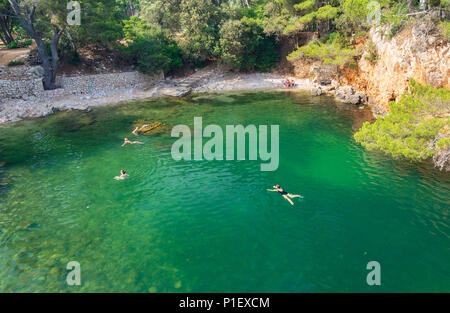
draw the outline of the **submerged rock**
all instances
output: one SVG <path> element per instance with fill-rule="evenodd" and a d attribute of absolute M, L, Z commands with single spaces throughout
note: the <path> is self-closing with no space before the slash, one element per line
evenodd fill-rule
<path fill-rule="evenodd" d="M 18 229 L 18 230 L 27 231 L 31 231 L 36 230 L 40 228 L 40 225 L 38 223 L 26 221 L 23 221 L 19 224 Z"/>
<path fill-rule="evenodd" d="M 160 122 L 154 122 L 143 126 L 140 130 L 140 133 L 147 136 L 150 136 L 162 133 L 168 129 L 168 125 L 164 124 Z"/>
<path fill-rule="evenodd" d="M 95 123 L 96 122 L 95 117 L 87 113 L 81 114 L 75 111 L 68 111 L 61 113 L 60 117 L 56 120 L 55 125 L 61 130 L 65 132 L 73 132 L 78 131 L 82 129 Z M 50 109 L 48 113 L 49 114 L 53 113 Z"/>

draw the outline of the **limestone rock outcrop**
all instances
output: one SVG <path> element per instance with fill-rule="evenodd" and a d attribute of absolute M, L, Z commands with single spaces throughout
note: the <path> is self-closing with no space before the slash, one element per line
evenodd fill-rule
<path fill-rule="evenodd" d="M 450 88 L 449 80 L 450 74 L 450 46 L 440 33 L 439 29 L 435 23 L 426 20 L 416 22 L 391 39 L 385 36 L 386 28 L 372 28 L 369 35 L 376 48 L 377 58 L 375 64 L 366 58 L 368 51 L 363 55 L 358 64 L 358 73 L 353 78 L 348 75 L 343 81 L 354 86 L 359 90 L 364 90 L 368 98 L 368 102 L 374 106 L 375 111 L 381 114 L 387 113 L 389 108 L 388 102 L 398 100 L 408 87 L 408 82 L 412 78 L 423 84 L 431 85 L 436 88 Z"/>
<path fill-rule="evenodd" d="M 351 86 L 342 86 L 338 88 L 337 87 L 335 94 L 336 99 L 343 102 L 356 105 L 365 102 L 365 98 L 366 98 L 364 93 L 359 91 L 355 91 L 353 87 Z"/>

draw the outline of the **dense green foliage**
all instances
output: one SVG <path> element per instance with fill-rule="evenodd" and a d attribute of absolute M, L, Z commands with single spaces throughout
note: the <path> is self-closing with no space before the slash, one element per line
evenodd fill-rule
<path fill-rule="evenodd" d="M 285 35 L 294 36 L 302 31 L 316 31 L 319 39 L 299 48 L 287 57 L 292 60 L 302 57 L 306 57 L 321 60 L 326 64 L 346 65 L 351 64 L 351 58 L 355 56 L 355 52 L 349 43 L 365 32 L 373 25 L 380 23 L 386 25 L 388 38 L 392 38 L 406 26 L 413 18 L 408 15 L 413 10 L 418 9 L 419 1 L 402 1 L 380 0 L 375 2 L 368 0 L 310 1 L 304 0 L 292 5 L 292 10 L 286 3 L 284 14 L 277 17 L 284 16 L 285 25 L 282 32 Z M 341 41 L 337 42 L 328 40 L 329 34 L 337 31 L 343 37 L 347 39 L 347 43 Z M 448 36 L 448 27 L 445 21 L 440 24 L 444 35 Z M 376 59 L 376 54 L 372 50 L 368 57 L 373 63 Z M 428 1 L 427 5 L 436 6 L 440 5 L 439 1 Z"/>
<path fill-rule="evenodd" d="M 406 15 L 412 7 L 418 9 L 419 1 L 407 0 L 396 1 L 390 0 L 381 0 L 375 3 L 368 0 L 170 0 L 80 0 L 82 21 L 80 26 L 70 26 L 66 24 L 67 8 L 67 0 L 43 0 L 38 2 L 35 21 L 35 29 L 47 40 L 51 40 L 54 26 L 64 30 L 60 45 L 60 52 L 67 55 L 66 59 L 74 59 L 73 63 L 77 63 L 76 50 L 93 44 L 112 49 L 123 50 L 120 42 L 127 41 L 126 53 L 134 60 L 139 70 L 149 74 L 160 70 L 169 71 L 185 63 L 195 66 L 201 66 L 210 61 L 216 61 L 239 70 L 267 70 L 274 66 L 278 58 L 279 43 L 287 37 L 298 38 L 302 32 L 316 32 L 318 40 L 301 47 L 290 55 L 290 59 L 305 57 L 320 59 L 329 64 L 346 64 L 355 56 L 350 39 L 368 30 L 378 7 L 381 11 L 381 22 L 389 25 L 387 36 L 392 37 L 406 25 L 410 18 Z M 0 13 L 6 14 L 10 11 L 9 0 L 0 0 Z M 347 42 L 328 39 L 332 33 L 339 33 Z M 448 5 L 447 1 L 432 0 L 427 3 L 433 6 Z M 448 22 L 442 22 L 442 33 L 448 37 Z M 23 30 L 16 27 L 14 31 L 18 37 L 24 38 Z M 130 35 L 130 28 L 140 28 L 139 34 Z M 31 6 L 32 0 L 23 0 Z M 137 23 L 136 16 L 140 18 Z"/>
<path fill-rule="evenodd" d="M 30 39 L 26 39 L 22 40 L 22 39 L 18 37 L 8 44 L 7 47 L 9 49 L 13 49 L 27 47 L 31 45 L 32 44 L 32 40 Z"/>
<path fill-rule="evenodd" d="M 180 19 L 182 27 L 180 30 L 181 38 L 179 44 L 187 60 L 195 64 L 200 65 L 209 57 L 210 57 L 219 37 L 220 12 L 218 7 L 214 5 L 213 1 L 209 0 L 182 0 L 180 7 Z"/>
<path fill-rule="evenodd" d="M 329 40 L 325 43 L 320 42 L 322 41 L 317 40 L 309 42 L 308 44 L 299 48 L 288 56 L 288 60 L 294 60 L 300 58 L 310 58 L 315 59 L 322 60 L 324 64 L 330 64 L 335 65 L 346 64 L 352 61 L 356 54 L 356 50 L 350 45 L 343 40 L 339 33 L 331 33 Z"/>
<path fill-rule="evenodd" d="M 279 57 L 275 49 L 276 45 L 275 39 L 265 35 L 262 28 L 255 20 L 243 17 L 241 20 L 229 20 L 225 22 L 220 31 L 219 50 L 220 59 L 222 63 L 227 64 L 237 69 L 244 70 L 257 70 L 266 71 L 275 65 Z"/>
<path fill-rule="evenodd" d="M 9 49 L 14 49 L 18 48 L 19 44 L 18 40 L 14 40 L 8 44 L 7 47 Z"/>
<path fill-rule="evenodd" d="M 450 118 L 448 117 L 450 106 L 450 91 L 446 89 L 434 89 L 428 86 L 423 86 L 412 80 L 410 83 L 410 90 L 402 97 L 398 103 L 394 102 L 390 103 L 390 112 L 387 116 L 380 118 L 373 124 L 366 122 L 360 130 L 355 135 L 355 139 L 365 147 L 371 150 L 380 150 L 395 157 L 403 157 L 413 160 L 421 160 L 426 159 L 434 155 L 436 148 L 432 145 L 432 141 L 436 139 L 439 135 L 445 136 L 439 140 L 436 145 L 441 148 L 449 144 L 448 131 L 450 124 Z"/>
<path fill-rule="evenodd" d="M 113 0 L 91 1 L 80 1 L 82 10 L 81 11 L 81 18 L 82 22 L 80 27 L 73 27 L 71 30 L 73 41 L 76 45 L 83 45 L 93 43 L 107 45 L 121 38 L 122 36 L 122 25 L 121 20 L 126 18 L 125 13 L 126 8 L 122 1 Z"/>
<path fill-rule="evenodd" d="M 183 61 L 199 67 L 209 60 L 216 60 L 237 69 L 248 70 L 265 70 L 273 66 L 278 59 L 276 51 L 277 42 L 272 35 L 264 32 L 263 19 L 263 8 L 269 1 L 264 0 L 249 2 L 250 8 L 244 3 L 232 1 L 194 0 L 182 0 L 169 3 L 159 0 L 142 2 L 142 19 L 156 29 L 161 29 L 169 38 L 173 38 L 182 51 Z"/>
<path fill-rule="evenodd" d="M 146 74 L 154 74 L 160 71 L 168 71 L 173 69 L 182 65 L 181 52 L 175 43 L 167 39 L 162 31 L 154 29 L 137 17 L 133 17 L 124 22 L 124 37 L 127 41 L 126 47 L 122 48 L 135 62 L 137 65 L 137 70 Z"/>

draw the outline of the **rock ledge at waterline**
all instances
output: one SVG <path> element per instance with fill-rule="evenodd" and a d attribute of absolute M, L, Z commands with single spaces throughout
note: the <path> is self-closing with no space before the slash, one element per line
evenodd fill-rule
<path fill-rule="evenodd" d="M 91 107 L 118 103 L 124 101 L 149 98 L 161 96 L 173 96 L 178 97 L 186 95 L 192 92 L 249 91 L 254 90 L 288 90 L 281 87 L 283 82 L 287 77 L 276 74 L 266 73 L 239 74 L 230 72 L 226 73 L 210 68 L 201 70 L 186 78 L 166 79 L 157 76 L 151 77 L 135 72 L 126 72 L 67 77 L 59 77 L 58 82 L 62 87 L 58 89 L 49 91 L 43 90 L 41 79 L 42 70 L 38 67 L 32 68 L 16 68 L 15 71 L 22 71 L 19 75 L 20 79 L 5 79 L 0 79 L 0 123 L 12 122 L 27 118 L 41 117 L 63 110 L 85 110 Z M 319 86 L 308 79 L 298 79 L 290 77 L 296 81 L 297 86 L 291 90 L 302 90 L 310 92 L 314 95 L 320 95 L 324 93 L 334 93 L 336 89 L 332 86 Z M 355 96 L 350 97 L 344 96 L 337 100 L 355 104 Z M 365 97 L 358 94 L 361 100 Z M 337 97 L 340 92 L 336 92 Z"/>

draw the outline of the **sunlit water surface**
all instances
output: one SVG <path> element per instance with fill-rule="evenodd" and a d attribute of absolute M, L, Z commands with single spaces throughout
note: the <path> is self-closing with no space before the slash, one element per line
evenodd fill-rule
<path fill-rule="evenodd" d="M 90 112 L 63 112 L 41 119 L 0 127 L 0 292 L 247 292 L 450 291 L 449 249 L 450 233 L 448 219 L 450 176 L 435 170 L 430 163 L 414 164 L 366 151 L 353 141 L 352 134 L 369 115 L 367 111 L 336 103 L 330 98 L 291 93 L 247 93 L 243 94 L 193 95 L 184 99 L 159 99 L 94 109 Z M 138 138 L 146 144 L 120 147 L 124 137 L 133 137 L 130 133 L 136 121 L 160 121 L 169 125 L 186 124 L 192 127 L 194 116 L 202 116 L 204 124 L 280 125 L 280 166 L 276 172 L 260 172 L 260 161 L 174 161 L 169 153 L 175 138 L 170 138 L 170 130 L 156 136 Z M 66 284 L 66 265 L 70 260 L 81 263 L 81 287 L 71 287 Z M 369 287 L 366 282 L 368 261 L 378 261 L 381 266 L 381 286 Z M 278 182 L 290 192 L 305 196 L 292 206 L 278 194 L 265 191 Z M 131 177 L 124 181 L 113 181 L 120 169 L 126 169 Z"/>

